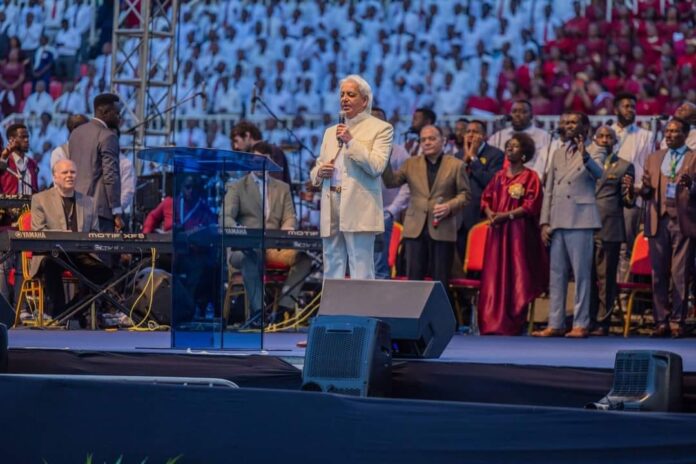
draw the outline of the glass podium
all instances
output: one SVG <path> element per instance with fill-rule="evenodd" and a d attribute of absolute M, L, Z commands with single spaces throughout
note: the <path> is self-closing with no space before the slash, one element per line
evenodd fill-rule
<path fill-rule="evenodd" d="M 264 311 L 265 225 L 266 207 L 266 177 L 269 172 L 281 172 L 281 168 L 266 156 L 234 151 L 172 147 L 143 149 L 138 155 L 140 159 L 172 166 L 174 175 L 172 188 L 173 220 L 172 238 L 173 244 L 172 267 L 171 348 L 251 350 L 262 350 L 265 321 Z M 259 228 L 247 228 L 237 225 L 242 217 L 246 223 L 258 223 Z"/>

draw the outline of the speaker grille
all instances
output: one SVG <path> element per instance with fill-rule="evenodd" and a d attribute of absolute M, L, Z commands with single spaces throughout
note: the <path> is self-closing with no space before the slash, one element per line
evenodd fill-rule
<path fill-rule="evenodd" d="M 639 396 L 646 393 L 648 386 L 648 377 L 650 360 L 648 356 L 625 356 L 616 358 L 613 391 L 613 395 L 632 396 Z"/>
<path fill-rule="evenodd" d="M 309 377 L 321 377 L 331 379 L 356 379 L 361 377 L 362 362 L 366 333 L 366 327 L 354 327 L 349 330 L 338 330 L 325 327 L 317 327 L 311 334 L 309 342 L 314 348 L 308 361 L 305 366 Z"/>

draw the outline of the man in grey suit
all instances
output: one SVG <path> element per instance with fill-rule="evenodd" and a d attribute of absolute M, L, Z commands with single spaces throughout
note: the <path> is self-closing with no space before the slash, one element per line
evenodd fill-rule
<path fill-rule="evenodd" d="M 297 221 L 289 184 L 270 176 L 263 183 L 262 174 L 251 172 L 230 187 L 225 195 L 224 208 L 220 213 L 219 222 L 225 227 L 234 227 L 238 226 L 259 229 L 265 226 L 265 230 L 295 230 Z M 303 282 L 311 272 L 312 260 L 307 254 L 289 249 L 266 249 L 265 264 L 272 263 L 290 268 L 283 286 L 283 296 L 278 303 L 278 309 L 273 319 L 281 320 L 284 313 L 291 314 L 298 299 Z M 263 305 L 262 285 L 261 254 L 256 250 L 250 251 L 232 251 L 229 260 L 231 266 L 241 270 L 247 297 L 252 316 L 260 316 Z M 254 154 L 272 156 L 273 148 L 269 143 L 257 142 L 251 149 Z M 260 319 L 249 325 L 260 325 Z M 265 199 L 265 209 L 262 209 L 262 203 Z M 265 221 L 262 221 L 262 211 L 265 215 Z M 261 194 L 265 185 L 265 195 Z"/>
<path fill-rule="evenodd" d="M 119 149 L 118 130 L 120 122 L 120 104 L 119 97 L 113 94 L 105 93 L 94 98 L 94 117 L 89 123 L 79 126 L 69 136 L 69 158 L 75 163 L 77 170 L 81 175 L 76 181 L 75 190 L 81 194 L 93 197 L 96 204 L 100 230 L 104 232 L 122 231 L 124 225 L 121 217 L 122 211 L 120 201 L 121 191 L 121 184 L 119 162 Z"/>
<path fill-rule="evenodd" d="M 77 174 L 75 165 L 72 161 L 64 159 L 57 162 L 52 169 L 54 187 L 31 196 L 31 227 L 33 231 L 56 230 L 78 232 L 99 232 L 98 217 L 93 199 L 74 190 Z M 47 314 L 54 317 L 60 314 L 66 307 L 62 278 L 64 270 L 51 256 L 35 254 L 32 258 L 30 272 L 32 278 L 39 276 L 44 279 L 44 286 L 53 306 Z M 62 253 L 62 258 L 69 261 L 91 280 L 98 284 L 106 282 L 112 275 L 112 271 L 102 262 L 93 255 L 85 253 Z M 77 300 L 86 293 L 86 289 L 81 287 Z"/>
<path fill-rule="evenodd" d="M 596 131 L 592 148 L 605 154 L 604 172 L 596 187 L 596 198 L 602 224 L 602 228 L 595 233 L 594 261 L 592 283 L 591 314 L 592 336 L 606 336 L 609 330 L 611 311 L 616 298 L 616 283 L 621 244 L 627 240 L 623 212 L 624 208 L 632 208 L 635 203 L 634 181 L 635 171 L 631 163 L 619 157 L 615 149 L 618 139 L 611 126 L 602 125 Z"/>
<path fill-rule="evenodd" d="M 567 114 L 565 129 L 569 142 L 554 152 L 546 183 L 540 222 L 543 241 L 551 246 L 550 261 L 550 309 L 548 326 L 543 330 L 533 332 L 533 336 L 546 337 L 563 336 L 565 323 L 565 304 L 569 275 L 568 262 L 570 262 L 576 285 L 573 328 L 565 337 L 582 338 L 588 337 L 592 259 L 593 235 L 595 229 L 600 229 L 601 223 L 595 197 L 596 180 L 602 177 L 603 154 L 590 155 L 585 148 L 590 125 L 589 119 L 584 113 L 572 112 Z"/>

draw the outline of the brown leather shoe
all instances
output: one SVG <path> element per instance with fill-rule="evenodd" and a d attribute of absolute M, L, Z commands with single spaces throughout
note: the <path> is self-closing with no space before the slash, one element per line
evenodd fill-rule
<path fill-rule="evenodd" d="M 653 338 L 661 338 L 668 337 L 671 335 L 670 326 L 667 324 L 661 324 L 655 328 L 650 336 Z"/>
<path fill-rule="evenodd" d="M 589 333 L 588 329 L 580 327 L 573 327 L 573 329 L 569 332 L 565 334 L 566 339 L 567 338 L 587 338 Z"/>
<path fill-rule="evenodd" d="M 561 329 L 557 329 L 549 327 L 546 328 L 542 330 L 532 332 L 532 336 L 537 337 L 561 337 L 564 335 L 564 331 Z"/>
<path fill-rule="evenodd" d="M 592 336 L 608 336 L 608 328 L 604 327 L 597 327 L 597 328 L 590 332 L 589 335 Z"/>
<path fill-rule="evenodd" d="M 683 327 L 679 327 L 671 330 L 671 338 L 675 339 L 678 338 L 684 338 L 686 335 L 686 329 Z"/>

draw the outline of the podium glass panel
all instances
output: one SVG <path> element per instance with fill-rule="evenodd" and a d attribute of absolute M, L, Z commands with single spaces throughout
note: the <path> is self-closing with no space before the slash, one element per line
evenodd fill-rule
<path fill-rule="evenodd" d="M 139 156 L 143 159 L 173 166 L 173 230 L 171 334 L 172 348 L 259 350 L 263 349 L 264 315 L 264 288 L 263 277 L 265 249 L 265 234 L 263 220 L 259 220 L 261 227 L 257 229 L 238 227 L 236 219 L 242 214 L 260 218 L 265 218 L 265 172 L 277 172 L 281 169 L 266 157 L 242 152 L 174 147 L 142 150 Z"/>

